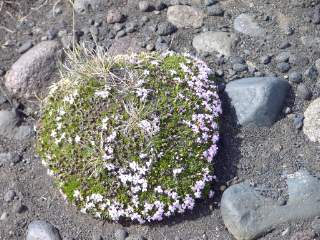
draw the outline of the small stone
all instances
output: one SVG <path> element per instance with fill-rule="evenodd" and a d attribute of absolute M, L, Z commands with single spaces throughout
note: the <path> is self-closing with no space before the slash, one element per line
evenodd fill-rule
<path fill-rule="evenodd" d="M 302 55 L 295 54 L 291 54 L 289 58 L 289 63 L 294 66 L 305 66 L 309 64 L 309 59 L 305 57 L 300 56 Z"/>
<path fill-rule="evenodd" d="M 126 35 L 126 31 L 124 30 L 119 31 L 116 35 L 116 37 L 120 38 L 121 37 L 125 36 Z"/>
<path fill-rule="evenodd" d="M 289 234 L 290 232 L 290 228 L 288 228 L 282 232 L 281 235 L 284 236 Z"/>
<path fill-rule="evenodd" d="M 247 70 L 247 66 L 244 64 L 236 63 L 234 64 L 233 65 L 233 70 L 237 72 L 247 71 L 245 70 Z"/>
<path fill-rule="evenodd" d="M 205 0 L 204 2 L 205 6 L 210 6 L 218 2 L 215 0 Z"/>
<path fill-rule="evenodd" d="M 282 62 L 287 62 L 289 60 L 291 53 L 289 52 L 283 52 L 279 54 L 275 57 L 275 61 L 279 63 Z"/>
<path fill-rule="evenodd" d="M 280 207 L 281 206 L 285 205 L 287 201 L 286 200 L 285 198 L 281 197 L 279 197 L 277 203 Z"/>
<path fill-rule="evenodd" d="M 257 68 L 253 67 L 249 67 L 249 72 L 254 73 L 258 71 Z"/>
<path fill-rule="evenodd" d="M 260 57 L 260 59 L 259 59 L 261 64 L 267 64 L 271 62 L 271 57 L 267 55 Z"/>
<path fill-rule="evenodd" d="M 215 74 L 217 75 L 215 76 L 221 77 L 225 74 L 224 73 L 221 69 L 218 69 Z"/>
<path fill-rule="evenodd" d="M 127 33 L 131 33 L 135 31 L 136 31 L 136 30 L 138 26 L 138 24 L 134 22 L 130 22 L 126 24 L 126 31 Z"/>
<path fill-rule="evenodd" d="M 289 71 L 291 67 L 288 63 L 284 62 L 279 63 L 277 64 L 277 68 L 281 73 L 285 73 Z"/>
<path fill-rule="evenodd" d="M 170 2 L 171 6 L 180 5 L 180 0 L 171 0 Z"/>
<path fill-rule="evenodd" d="M 292 45 L 288 42 L 284 42 L 286 43 L 282 43 L 279 47 L 281 49 L 285 49 L 290 47 Z"/>
<path fill-rule="evenodd" d="M 18 53 L 22 54 L 29 50 L 33 45 L 31 41 L 29 41 L 25 43 L 18 49 Z"/>
<path fill-rule="evenodd" d="M 297 91 L 300 98 L 306 100 L 310 100 L 312 96 L 312 93 L 311 92 L 305 85 L 302 84 L 298 85 L 297 90 Z"/>
<path fill-rule="evenodd" d="M 128 235 L 128 234 L 124 229 L 120 228 L 119 229 L 118 228 L 114 234 L 115 239 L 118 240 L 124 240 Z"/>
<path fill-rule="evenodd" d="M 312 228 L 317 235 L 319 235 L 320 233 L 320 220 L 319 218 L 315 218 L 317 219 L 313 220 L 312 225 L 311 223 Z"/>
<path fill-rule="evenodd" d="M 61 240 L 61 238 L 56 228 L 49 223 L 48 222 L 40 221 L 32 221 L 28 226 L 28 232 L 26 238 L 26 240 L 38 240 L 43 239 L 50 240 Z"/>
<path fill-rule="evenodd" d="M 292 28 L 288 26 L 285 31 L 285 34 L 288 35 L 292 35 L 293 33 L 293 29 Z"/>
<path fill-rule="evenodd" d="M 290 82 L 298 84 L 302 82 L 302 74 L 298 72 L 292 72 L 289 76 L 289 80 Z"/>
<path fill-rule="evenodd" d="M 123 25 L 119 23 L 115 23 L 113 28 L 115 32 L 116 33 L 123 29 L 124 26 Z"/>
<path fill-rule="evenodd" d="M 166 36 L 171 34 L 176 31 L 176 27 L 170 22 L 165 21 L 165 22 L 160 23 L 158 27 L 158 31 L 157 31 L 160 36 Z"/>
<path fill-rule="evenodd" d="M 4 69 L 0 68 L 0 76 L 3 76 L 5 73 Z"/>
<path fill-rule="evenodd" d="M 146 48 L 148 51 L 151 51 L 155 48 L 155 44 L 151 43 L 147 45 Z"/>
<path fill-rule="evenodd" d="M 317 71 L 312 65 L 311 67 L 310 67 L 305 71 L 304 76 L 311 79 L 317 79 L 318 76 Z"/>
<path fill-rule="evenodd" d="M 147 48 L 145 47 L 147 46 L 145 42 L 138 42 L 138 45 L 143 48 Z"/>
<path fill-rule="evenodd" d="M 291 113 L 291 108 L 289 107 L 285 107 L 282 109 L 282 113 L 286 114 L 287 115 Z"/>
<path fill-rule="evenodd" d="M 168 47 L 167 43 L 164 43 L 156 42 L 155 48 L 157 52 L 162 53 L 169 49 L 169 45 Z"/>
<path fill-rule="evenodd" d="M 227 187 L 225 185 L 221 185 L 223 186 L 220 186 L 220 190 L 221 192 L 225 191 Z"/>
<path fill-rule="evenodd" d="M 142 16 L 141 19 L 142 22 L 145 23 L 149 21 L 150 20 L 148 16 Z"/>
<path fill-rule="evenodd" d="M 98 233 L 94 233 L 92 239 L 93 240 L 102 240 L 102 238 L 100 234 Z"/>
<path fill-rule="evenodd" d="M 6 220 L 9 215 L 7 212 L 6 212 L 2 213 L 2 214 L 0 218 L 0 221 L 2 221 Z"/>
<path fill-rule="evenodd" d="M 109 39 L 113 39 L 115 37 L 113 33 L 109 32 L 111 33 L 108 33 L 108 37 Z"/>
<path fill-rule="evenodd" d="M 207 10 L 208 11 L 208 15 L 211 16 L 223 16 L 224 12 L 224 11 L 221 7 L 217 5 L 212 5 L 214 6 L 209 6 Z"/>
<path fill-rule="evenodd" d="M 230 61 L 231 64 L 239 63 L 240 64 L 245 64 L 245 62 L 242 57 L 236 56 L 232 56 L 229 61 Z"/>
<path fill-rule="evenodd" d="M 18 201 L 13 204 L 12 211 L 16 213 L 21 213 L 23 211 L 23 207 L 24 207 L 20 200 Z"/>
<path fill-rule="evenodd" d="M 155 5 L 155 9 L 158 11 L 162 11 L 163 9 L 167 7 L 168 6 L 164 3 L 162 2 L 160 2 Z"/>
<path fill-rule="evenodd" d="M 150 3 L 147 1 L 140 1 L 138 5 L 139 6 L 139 10 L 143 12 L 149 11 L 148 10 L 150 6 Z"/>
<path fill-rule="evenodd" d="M 155 25 L 151 25 L 149 26 L 148 27 L 148 31 L 153 32 L 157 31 L 157 26 Z"/>
<path fill-rule="evenodd" d="M 93 25 L 91 25 L 89 31 L 90 29 L 91 34 L 95 36 L 97 36 L 99 33 L 98 27 L 97 27 Z"/>
<path fill-rule="evenodd" d="M 5 202 L 9 202 L 13 200 L 16 195 L 16 192 L 12 190 L 10 190 L 5 194 L 4 199 Z"/>
<path fill-rule="evenodd" d="M 47 33 L 48 38 L 49 40 L 53 40 L 57 35 L 57 32 L 48 30 Z"/>
<path fill-rule="evenodd" d="M 264 15 L 263 20 L 265 21 L 269 21 L 270 19 L 271 18 L 267 15 Z"/>
<path fill-rule="evenodd" d="M 121 12 L 117 9 L 112 9 L 108 11 L 107 16 L 107 23 L 111 23 L 110 24 L 114 23 L 118 23 L 122 21 L 123 20 L 123 16 Z"/>
<path fill-rule="evenodd" d="M 302 114 L 298 115 L 296 118 L 295 116 L 294 122 L 295 120 L 295 125 L 296 129 L 300 130 L 299 129 L 303 126 L 304 115 Z"/>
<path fill-rule="evenodd" d="M 255 77 L 263 77 L 264 75 L 265 74 L 259 71 L 254 73 Z"/>

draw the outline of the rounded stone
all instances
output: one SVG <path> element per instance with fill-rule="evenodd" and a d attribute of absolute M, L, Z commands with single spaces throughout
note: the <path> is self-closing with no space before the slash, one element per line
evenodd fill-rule
<path fill-rule="evenodd" d="M 176 27 L 170 22 L 165 21 L 165 22 L 160 23 L 158 27 L 158 31 L 157 31 L 160 36 L 166 36 L 171 34 L 176 31 Z"/>
<path fill-rule="evenodd" d="M 205 6 L 210 6 L 218 2 L 215 0 L 205 0 L 204 3 Z"/>
<path fill-rule="evenodd" d="M 318 236 L 320 233 L 320 219 L 318 218 L 314 220 L 311 225 L 313 230 L 314 230 L 314 231 Z"/>
<path fill-rule="evenodd" d="M 236 63 L 234 64 L 233 65 L 233 70 L 237 72 L 247 71 L 245 70 L 247 70 L 247 66 L 244 64 Z"/>
<path fill-rule="evenodd" d="M 148 16 L 142 16 L 141 19 L 142 23 L 143 21 L 144 23 L 149 21 L 150 20 Z"/>
<path fill-rule="evenodd" d="M 97 27 L 93 25 L 91 25 L 89 31 L 90 29 L 91 34 L 95 36 L 97 36 L 99 34 L 99 30 L 98 27 Z"/>
<path fill-rule="evenodd" d="M 120 228 L 119 229 L 118 228 L 114 234 L 115 239 L 118 240 L 124 240 L 128 235 L 128 234 L 124 229 Z"/>
<path fill-rule="evenodd" d="M 13 204 L 12 211 L 16 213 L 21 213 L 23 210 L 23 205 L 20 200 L 18 201 Z"/>
<path fill-rule="evenodd" d="M 224 11 L 220 6 L 216 5 L 212 6 L 209 6 L 207 10 L 208 11 L 208 15 L 211 16 L 223 16 L 224 12 Z"/>
<path fill-rule="evenodd" d="M 138 26 L 138 24 L 134 22 L 130 22 L 126 24 L 126 31 L 127 33 L 131 33 L 135 31 L 136 31 L 136 30 Z"/>
<path fill-rule="evenodd" d="M 150 7 L 150 3 L 147 1 L 140 1 L 138 5 L 140 11 L 144 12 L 148 11 L 149 7 Z"/>
<path fill-rule="evenodd" d="M 160 11 L 167 7 L 167 5 L 165 3 L 161 2 L 160 2 L 155 5 L 155 9 L 158 11 Z"/>
<path fill-rule="evenodd" d="M 290 82 L 298 84 L 302 82 L 302 74 L 298 72 L 292 72 L 289 76 L 289 80 Z"/>
<path fill-rule="evenodd" d="M 155 48 L 155 44 L 151 43 L 147 45 L 146 48 L 148 51 L 151 51 Z"/>
<path fill-rule="evenodd" d="M 277 68 L 281 73 L 285 73 L 289 71 L 291 67 L 288 63 L 284 62 L 279 63 L 277 64 Z"/>
<path fill-rule="evenodd" d="M 51 225 L 50 223 L 42 221 L 32 221 L 28 226 L 28 232 L 26 238 L 26 240 L 37 240 L 41 239 L 52 240 L 61 240 L 61 238 L 56 228 Z"/>
<path fill-rule="evenodd" d="M 16 195 L 16 192 L 12 190 L 10 190 L 5 194 L 4 199 L 5 202 L 9 202 L 13 200 Z"/>
<path fill-rule="evenodd" d="M 123 20 L 123 16 L 121 12 L 117 9 L 112 9 L 108 11 L 107 16 L 107 23 L 111 23 L 110 24 L 114 23 L 118 23 L 122 21 Z"/>
<path fill-rule="evenodd" d="M 299 86 L 298 84 L 297 91 L 297 92 L 300 98 L 306 100 L 310 100 L 312 96 L 312 93 L 311 92 L 305 85 L 301 84 Z"/>
<path fill-rule="evenodd" d="M 124 30 L 122 30 L 118 32 L 116 36 L 117 37 L 119 38 L 125 36 L 126 35 L 126 31 Z"/>

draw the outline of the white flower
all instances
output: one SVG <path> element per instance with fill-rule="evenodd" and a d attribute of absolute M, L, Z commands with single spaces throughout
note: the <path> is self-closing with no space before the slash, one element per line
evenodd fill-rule
<path fill-rule="evenodd" d="M 47 163 L 43 160 L 42 159 L 42 164 L 45 166 L 47 166 Z"/>
<path fill-rule="evenodd" d="M 176 175 L 182 172 L 184 168 L 177 168 L 173 169 L 173 174 Z"/>
<path fill-rule="evenodd" d="M 99 194 L 93 194 L 92 193 L 91 198 L 94 202 L 102 202 L 103 198 L 103 196 Z"/>
<path fill-rule="evenodd" d="M 49 169 L 48 168 L 47 173 L 49 176 L 53 176 L 54 172 L 55 171 Z"/>
<path fill-rule="evenodd" d="M 117 132 L 116 134 L 116 131 L 113 131 L 110 136 L 106 139 L 108 143 L 109 142 L 110 142 L 114 140 L 116 136 Z"/>
<path fill-rule="evenodd" d="M 55 137 L 57 133 L 56 132 L 54 129 L 51 134 L 52 137 Z"/>
<path fill-rule="evenodd" d="M 150 62 L 152 65 L 157 65 L 158 67 L 159 63 L 159 62 L 155 60 Z"/>
<path fill-rule="evenodd" d="M 58 126 L 57 127 L 58 130 L 60 130 L 62 126 L 62 123 L 57 123 Z"/>
<path fill-rule="evenodd" d="M 144 70 L 143 74 L 148 75 L 150 74 L 150 71 L 148 70 Z"/>
<path fill-rule="evenodd" d="M 157 186 L 154 190 L 154 191 L 159 193 L 163 193 L 163 191 L 161 187 L 162 186 Z"/>
<path fill-rule="evenodd" d="M 131 168 L 135 171 L 136 171 L 138 166 L 136 162 L 134 161 L 129 164 L 130 168 Z"/>
<path fill-rule="evenodd" d="M 74 192 L 73 197 L 78 198 L 80 194 L 80 191 L 78 190 L 74 190 Z"/>
<path fill-rule="evenodd" d="M 86 208 L 84 207 L 82 207 L 80 211 L 81 213 L 86 214 Z"/>
<path fill-rule="evenodd" d="M 81 139 L 77 134 L 75 138 L 76 143 L 78 143 Z"/>
<path fill-rule="evenodd" d="M 59 115 L 56 119 L 57 122 L 62 119 L 61 118 Z"/>
<path fill-rule="evenodd" d="M 60 115 L 64 115 L 66 113 L 62 108 L 60 111 Z"/>

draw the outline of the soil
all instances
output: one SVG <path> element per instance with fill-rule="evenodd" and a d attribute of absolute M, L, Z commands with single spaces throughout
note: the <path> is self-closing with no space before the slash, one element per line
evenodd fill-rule
<path fill-rule="evenodd" d="M 223 94 L 221 96 L 223 103 L 223 114 L 220 118 L 220 133 L 223 144 L 219 144 L 219 152 L 215 159 L 215 173 L 218 180 L 212 185 L 216 193 L 214 199 L 198 200 L 194 209 L 158 222 L 147 223 L 143 225 L 134 222 L 124 221 L 118 222 L 102 221 L 89 214 L 83 215 L 73 206 L 63 199 L 51 177 L 47 175 L 47 171 L 35 151 L 35 139 L 25 141 L 9 141 L 4 137 L 0 137 L 0 153 L 16 151 L 23 156 L 22 161 L 16 164 L 0 166 L 0 214 L 8 211 L 9 215 L 0 225 L 0 239 L 25 239 L 29 222 L 37 220 L 48 221 L 58 229 L 61 237 L 71 236 L 75 239 L 92 239 L 93 232 L 99 232 L 104 239 L 113 239 L 114 232 L 119 228 L 124 228 L 130 235 L 139 234 L 148 239 L 174 239 L 178 236 L 182 239 L 216 239 L 231 240 L 235 239 L 224 226 L 219 208 L 223 187 L 249 180 L 253 184 L 263 184 L 267 186 L 263 194 L 275 199 L 279 195 L 287 199 L 287 191 L 282 172 L 292 173 L 298 170 L 305 170 L 319 177 L 320 170 L 319 145 L 309 141 L 302 131 L 295 128 L 294 117 L 302 114 L 310 102 L 296 97 L 296 85 L 292 84 L 292 88 L 288 94 L 284 104 L 292 109 L 292 113 L 288 115 L 281 113 L 273 127 L 252 128 L 236 126 L 232 123 L 230 113 Z M 307 14 L 315 4 L 305 0 L 307 6 L 303 8 L 294 6 L 294 0 L 271 0 L 267 1 L 249 0 L 228 0 L 217 3 L 232 17 L 207 17 L 201 29 L 186 28 L 163 38 L 175 52 L 196 52 L 191 43 L 194 36 L 200 33 L 205 26 L 212 31 L 218 31 L 218 25 L 227 25 L 230 32 L 236 32 L 233 28 L 233 20 L 242 13 L 254 14 L 258 23 L 274 35 L 273 39 L 260 43 L 263 39 L 247 37 L 239 33 L 241 40 L 235 50 L 235 55 L 243 56 L 243 49 L 250 49 L 252 54 L 244 57 L 247 62 L 256 63 L 257 68 L 265 72 L 274 72 L 283 79 L 287 79 L 287 75 L 277 71 L 275 61 L 263 66 L 259 65 L 259 57 L 270 53 L 276 55 L 286 50 L 309 58 L 311 66 L 320 55 L 316 49 L 308 49 L 301 44 L 300 37 L 304 35 L 319 36 L 318 26 L 309 21 Z M 48 30 L 59 31 L 58 20 L 65 20 L 67 32 L 72 32 L 73 13 L 70 1 L 42 0 L 8 1 L 0 0 L 0 62 L 0 69 L 8 71 L 13 63 L 21 56 L 17 51 L 20 45 L 30 40 L 39 42 Z M 84 15 L 75 14 L 74 28 L 79 29 L 88 24 L 90 19 L 103 21 L 109 8 L 118 8 L 125 17 L 125 22 L 134 21 L 139 24 L 139 30 L 131 34 L 144 41 L 149 36 L 147 43 L 156 41 L 159 35 L 147 31 L 147 26 L 157 24 L 166 20 L 166 12 L 161 10 L 159 15 L 153 11 L 141 12 L 137 6 L 137 1 L 117 0 L 109 0 L 102 3 L 99 8 L 93 9 Z M 285 223 L 272 230 L 259 239 L 289 239 L 294 232 L 311 229 L 311 220 Z M 4 87 L 4 74 L 0 78 L 1 95 L 6 95 L 10 101 L 0 105 L 0 110 L 7 110 L 19 104 L 19 112 L 26 112 L 28 108 L 39 111 L 39 102 L 14 98 Z M 25 207 L 22 213 L 15 213 L 11 210 L 14 202 L 5 203 L 2 198 L 9 189 L 15 190 L 18 196 L 15 201 L 20 198 Z M 227 62 L 221 66 L 215 65 L 216 53 L 202 59 L 215 71 L 222 69 L 226 76 L 231 65 Z M 312 99 L 319 97 L 320 91 L 314 80 L 305 79 L 304 83 L 313 93 Z M 61 7 L 63 13 L 52 17 L 49 13 L 57 2 L 56 7 Z M 36 115 L 24 115 L 24 120 L 33 124 L 37 119 Z M 287 50 L 278 49 L 283 42 L 290 42 L 292 46 Z M 151 20 L 144 26 L 140 25 L 142 16 L 148 16 Z M 290 71 L 304 72 L 307 67 L 294 66 Z M 292 36 L 283 33 L 288 25 L 295 31 Z M 227 77 L 221 77 L 216 79 L 219 85 L 228 82 Z M 206 11 L 204 2 L 193 0 L 201 4 L 191 4 Z M 252 77 L 253 73 L 248 72 L 240 73 L 240 77 Z M 268 21 L 263 21 L 264 14 L 272 18 Z M 59 80 L 59 75 L 52 76 L 52 81 Z M 287 235 L 282 234 L 287 228 L 291 229 Z M 150 1 L 154 7 L 158 1 Z M 170 1 L 162 0 L 169 5 Z M 25 16 L 24 20 L 19 22 Z"/>

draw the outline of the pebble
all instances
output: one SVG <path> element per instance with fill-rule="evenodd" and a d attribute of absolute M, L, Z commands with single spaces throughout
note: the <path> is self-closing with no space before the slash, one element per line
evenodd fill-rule
<path fill-rule="evenodd" d="M 140 11 L 144 12 L 148 11 L 149 7 L 150 7 L 150 3 L 147 1 L 141 1 L 138 3 L 139 9 Z"/>
<path fill-rule="evenodd" d="M 179 5 L 180 5 L 180 0 L 171 0 L 170 3 L 172 6 Z"/>
<path fill-rule="evenodd" d="M 234 64 L 233 65 L 233 70 L 237 72 L 247 71 L 245 70 L 247 70 L 247 66 L 244 64 L 236 63 Z"/>
<path fill-rule="evenodd" d="M 97 36 L 99 34 L 99 30 L 98 27 L 97 27 L 93 25 L 91 25 L 89 31 L 90 31 L 92 35 Z"/>
<path fill-rule="evenodd" d="M 114 234 L 115 239 L 118 240 L 124 240 L 128 235 L 128 234 L 124 229 L 120 228 L 119 229 L 118 228 Z"/>
<path fill-rule="evenodd" d="M 33 46 L 32 41 L 29 41 L 25 43 L 18 49 L 18 53 L 22 54 L 29 50 L 32 46 Z"/>
<path fill-rule="evenodd" d="M 279 54 L 275 57 L 275 61 L 279 63 L 282 62 L 287 62 L 289 60 L 291 53 L 289 52 L 283 52 Z"/>
<path fill-rule="evenodd" d="M 156 42 L 155 48 L 157 52 L 162 53 L 169 49 L 169 45 L 168 47 L 167 43 L 164 43 Z"/>
<path fill-rule="evenodd" d="M 175 26 L 170 22 L 165 21 L 165 22 L 160 23 L 158 27 L 158 30 L 157 31 L 160 36 L 166 36 L 171 34 L 177 30 Z"/>
<path fill-rule="evenodd" d="M 127 33 L 131 33 L 137 30 L 138 24 L 134 22 L 130 22 L 126 24 L 126 31 Z"/>
<path fill-rule="evenodd" d="M 297 87 L 297 92 L 299 97 L 302 99 L 306 100 L 310 100 L 312 96 L 312 94 L 310 90 L 304 85 L 303 84 L 299 84 Z"/>
<path fill-rule="evenodd" d="M 290 240 L 313 240 L 316 236 L 316 234 L 310 230 L 305 230 L 307 231 L 298 232 L 294 233 L 291 237 Z"/>
<path fill-rule="evenodd" d="M 271 57 L 267 55 L 260 57 L 259 60 L 261 64 L 267 64 L 271 62 Z"/>
<path fill-rule="evenodd" d="M 166 4 L 162 2 L 158 2 L 155 6 L 155 8 L 157 11 L 161 11 L 167 7 L 167 5 Z"/>
<path fill-rule="evenodd" d="M 282 43 L 279 47 L 281 49 L 285 49 L 290 47 L 292 45 L 288 42 L 286 42 Z"/>
<path fill-rule="evenodd" d="M 145 42 L 138 42 L 138 45 L 143 48 L 147 48 L 145 47 L 147 46 Z"/>
<path fill-rule="evenodd" d="M 123 25 L 119 23 L 115 23 L 113 28 L 115 32 L 116 33 L 123 29 L 124 26 Z"/>
<path fill-rule="evenodd" d="M 288 35 L 292 35 L 293 33 L 293 29 L 292 28 L 288 26 L 285 31 L 285 34 Z"/>
<path fill-rule="evenodd" d="M 312 228 L 314 232 L 318 235 L 320 234 L 320 219 L 316 217 L 315 220 L 314 219 L 311 225 Z"/>
<path fill-rule="evenodd" d="M 210 6 L 218 2 L 215 0 L 205 0 L 204 2 L 205 6 Z"/>
<path fill-rule="evenodd" d="M 209 6 L 207 9 L 208 15 L 211 16 L 223 16 L 224 12 L 224 11 L 221 7 L 217 5 L 212 5 L 214 6 Z"/>
<path fill-rule="evenodd" d="M 295 54 L 291 54 L 289 58 L 289 63 L 294 66 L 305 66 L 309 64 L 309 59 L 305 57 L 300 56 L 302 55 Z"/>
<path fill-rule="evenodd" d="M 312 66 L 311 66 L 305 71 L 304 75 L 306 78 L 313 79 L 313 80 L 317 79 L 318 75 L 317 70 Z"/>
<path fill-rule="evenodd" d="M 292 72 L 289 76 L 289 80 L 290 82 L 298 84 L 302 82 L 302 74 L 298 72 Z"/>
<path fill-rule="evenodd" d="M 147 45 L 146 48 L 148 51 L 152 51 L 155 47 L 155 44 L 153 43 L 151 43 Z"/>
<path fill-rule="evenodd" d="M 12 190 L 10 190 L 5 194 L 4 199 L 4 201 L 7 202 L 11 202 L 14 198 L 16 196 L 16 192 Z"/>
<path fill-rule="evenodd" d="M 126 35 L 126 31 L 124 30 L 119 31 L 116 35 L 116 37 L 120 38 L 121 37 L 125 36 Z"/>
<path fill-rule="evenodd" d="M 231 58 L 230 56 L 229 62 L 232 64 L 236 64 L 237 63 L 241 64 L 245 64 L 245 62 L 243 58 L 239 56 L 232 56 Z"/>
<path fill-rule="evenodd" d="M 145 23 L 149 21 L 150 20 L 148 16 L 142 16 L 141 19 L 142 22 Z"/>
<path fill-rule="evenodd" d="M 12 211 L 16 213 L 20 213 L 22 212 L 24 207 L 20 200 L 17 201 L 13 204 Z"/>
<path fill-rule="evenodd" d="M 107 23 L 111 24 L 114 23 L 118 23 L 122 21 L 123 20 L 123 16 L 121 12 L 117 9 L 112 9 L 108 11 L 107 16 Z"/>
<path fill-rule="evenodd" d="M 61 238 L 57 229 L 48 222 L 40 221 L 32 221 L 28 226 L 28 232 L 26 238 L 26 240 L 37 240 L 41 239 L 52 240 L 61 240 Z"/>
<path fill-rule="evenodd" d="M 286 115 L 290 114 L 292 110 L 291 109 L 290 107 L 285 107 L 282 109 L 282 113 L 286 114 Z"/>
<path fill-rule="evenodd" d="M 98 233 L 94 233 L 92 237 L 92 240 L 102 240 L 102 238 L 100 234 Z"/>
<path fill-rule="evenodd" d="M 7 212 L 5 212 L 1 214 L 0 221 L 2 221 L 6 220 L 9 215 Z"/>
<path fill-rule="evenodd" d="M 289 71 L 291 67 L 288 63 L 284 62 L 279 63 L 277 64 L 277 68 L 281 73 L 285 73 Z"/>
<path fill-rule="evenodd" d="M 151 25 L 149 26 L 148 27 L 148 31 L 153 32 L 157 31 L 157 26 L 155 25 Z"/>

